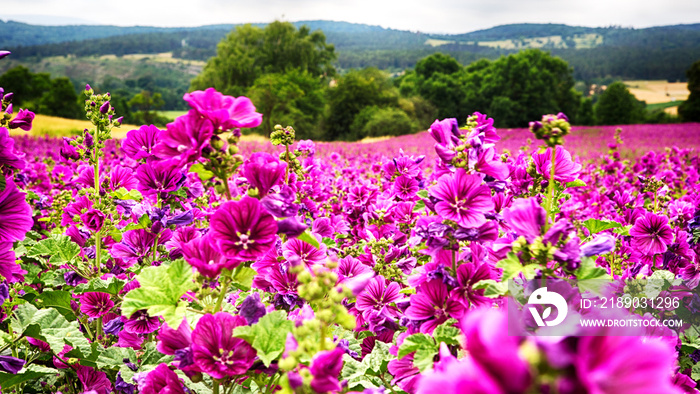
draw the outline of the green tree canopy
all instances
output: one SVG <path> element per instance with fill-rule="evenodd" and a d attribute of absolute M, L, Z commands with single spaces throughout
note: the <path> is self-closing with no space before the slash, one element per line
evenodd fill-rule
<path fill-rule="evenodd" d="M 638 123 L 644 120 L 645 112 L 645 103 L 637 100 L 629 91 L 623 82 L 614 82 L 608 86 L 606 90 L 601 95 L 594 107 L 596 122 L 603 125 L 613 125 Z"/>
<path fill-rule="evenodd" d="M 217 45 L 217 55 L 209 60 L 201 74 L 192 79 L 191 90 L 203 90 L 211 86 L 224 94 L 236 96 L 245 94 L 260 76 L 271 73 L 283 74 L 290 70 L 296 69 L 318 78 L 334 75 L 335 70 L 331 63 L 335 58 L 334 45 L 326 44 L 325 35 L 319 30 L 312 32 L 305 25 L 298 29 L 292 23 L 275 21 L 263 29 L 249 25 L 239 26 Z"/>
<path fill-rule="evenodd" d="M 337 85 L 328 89 L 327 95 L 328 111 L 328 116 L 325 123 L 326 138 L 332 140 L 353 140 L 359 137 L 350 132 L 355 117 L 366 107 L 375 106 L 379 108 L 386 107 L 398 107 L 399 93 L 397 88 L 393 86 L 386 73 L 374 68 L 367 68 L 360 70 L 354 70 L 337 80 Z"/>
<path fill-rule="evenodd" d="M 50 89 L 43 94 L 40 100 L 39 112 L 49 115 L 67 118 L 80 118 L 83 114 L 83 109 L 79 102 L 73 83 L 66 77 L 60 77 L 51 80 Z"/>
<path fill-rule="evenodd" d="M 695 61 L 687 71 L 688 87 L 690 94 L 687 100 L 678 107 L 678 112 L 682 120 L 688 122 L 700 122 L 700 61 Z"/>

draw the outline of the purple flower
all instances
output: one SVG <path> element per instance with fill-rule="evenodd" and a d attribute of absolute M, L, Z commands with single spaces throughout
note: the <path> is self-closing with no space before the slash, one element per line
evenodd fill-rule
<path fill-rule="evenodd" d="M 249 98 L 243 96 L 236 98 L 224 95 L 212 88 L 209 88 L 204 91 L 195 91 L 190 93 L 186 93 L 183 98 L 188 104 L 200 114 L 212 122 L 215 130 L 220 128 L 225 131 L 235 128 L 251 128 L 259 126 L 262 122 L 262 114 L 255 112 L 255 108 Z"/>
<path fill-rule="evenodd" d="M 105 323 L 104 322 L 103 329 L 104 333 L 114 335 L 114 336 L 118 336 L 124 326 L 124 323 L 120 317 L 116 317 L 109 321 Z"/>
<path fill-rule="evenodd" d="M 186 392 L 176 373 L 170 370 L 166 364 L 160 364 L 153 371 L 149 372 L 142 387 L 140 386 L 139 392 L 142 394 L 185 394 Z"/>
<path fill-rule="evenodd" d="M 640 217 L 635 221 L 634 225 L 629 231 L 630 236 L 632 236 L 631 242 L 631 246 L 637 249 L 644 254 L 651 255 L 665 252 L 667 249 L 667 245 L 671 244 L 673 240 L 673 235 L 672 230 L 668 223 L 668 218 L 664 216 L 659 215 L 649 212 L 644 216 Z"/>
<path fill-rule="evenodd" d="M 294 266 L 302 264 L 308 269 L 313 272 L 313 265 L 320 264 L 326 259 L 325 253 L 308 243 L 295 238 L 285 243 L 282 248 L 282 254 L 286 260 L 290 262 Z"/>
<path fill-rule="evenodd" d="M 277 222 L 278 228 L 278 234 L 284 234 L 290 237 L 298 237 L 309 227 L 304 224 L 300 222 L 294 217 L 289 217 Z"/>
<path fill-rule="evenodd" d="M 258 200 L 245 195 L 240 201 L 229 201 L 220 206 L 212 217 L 210 224 L 212 235 L 219 245 L 222 253 L 229 258 L 241 260 L 254 260 L 264 255 L 274 244 L 277 231 L 277 225 L 273 217 L 265 211 Z"/>
<path fill-rule="evenodd" d="M 421 324 L 420 330 L 424 333 L 431 333 L 439 325 L 445 322 L 450 317 L 457 318 L 461 318 L 465 309 L 463 305 L 458 301 L 459 297 L 455 295 L 449 296 L 447 285 L 441 280 L 436 279 L 423 283 L 419 288 L 417 294 L 411 295 L 409 308 L 405 311 L 405 316 L 415 321 L 429 320 Z"/>
<path fill-rule="evenodd" d="M 266 307 L 264 303 L 262 303 L 259 293 L 253 293 L 247 297 L 241 304 L 239 310 L 239 315 L 244 317 L 250 326 L 251 325 L 257 323 L 261 317 L 265 316 L 266 312 Z"/>
<path fill-rule="evenodd" d="M 555 180 L 561 182 L 571 182 L 577 179 L 582 167 L 581 164 L 573 162 L 570 153 L 561 146 L 556 146 L 555 163 Z M 551 148 L 549 148 L 543 153 L 534 153 L 532 156 L 538 173 L 543 175 L 545 179 L 549 179 L 551 175 L 551 159 L 552 155 Z"/>
<path fill-rule="evenodd" d="M 109 101 L 105 101 L 100 107 L 99 110 L 102 114 L 106 114 L 108 113 L 110 109 L 110 105 Z"/>
<path fill-rule="evenodd" d="M 141 261 L 144 257 L 148 255 L 156 240 L 156 234 L 151 233 L 143 229 L 128 230 L 123 234 L 121 242 L 113 245 L 110 252 L 113 257 L 122 259 L 128 263 L 132 264 L 137 261 Z"/>
<path fill-rule="evenodd" d="M 85 213 L 81 215 L 81 219 L 87 228 L 88 229 L 94 232 L 100 231 L 104 223 L 105 216 L 100 210 L 90 209 Z"/>
<path fill-rule="evenodd" d="M 182 246 L 182 253 L 187 263 L 188 263 L 202 275 L 208 278 L 217 278 L 221 273 L 224 268 L 231 270 L 240 264 L 240 260 L 230 259 L 223 255 L 217 246 L 215 241 L 210 234 L 192 240 Z"/>
<path fill-rule="evenodd" d="M 34 113 L 28 110 L 20 109 L 17 116 L 13 120 L 9 122 L 8 126 L 10 129 L 14 129 L 19 128 L 25 131 L 30 131 L 32 127 L 32 123 L 34 119 L 35 115 Z"/>
<path fill-rule="evenodd" d="M 136 189 L 138 185 L 137 181 L 133 174 L 133 170 L 125 167 L 119 166 L 115 166 L 112 170 L 109 177 L 111 189 L 116 190 L 122 187 L 128 190 Z"/>
<path fill-rule="evenodd" d="M 137 189 L 144 195 L 153 195 L 157 193 L 163 193 L 178 190 L 185 179 L 177 163 L 172 161 L 156 161 L 154 160 L 140 165 L 136 171 L 136 178 L 138 181 Z"/>
<path fill-rule="evenodd" d="M 157 316 L 153 317 L 149 316 L 145 310 L 141 310 L 136 312 L 129 318 L 124 321 L 124 331 L 135 334 L 147 334 L 156 331 L 160 326 L 160 321 Z"/>
<path fill-rule="evenodd" d="M 163 159 L 177 159 L 182 166 L 186 163 L 194 162 L 200 158 L 203 150 L 209 143 L 209 141 L 213 134 L 213 127 L 210 121 L 198 115 L 196 111 L 192 110 L 185 115 L 179 117 L 173 122 L 168 124 L 166 130 L 160 132 L 159 137 L 160 141 L 154 148 L 154 154 Z"/>
<path fill-rule="evenodd" d="M 249 159 L 245 161 L 242 172 L 245 177 L 252 186 L 258 189 L 260 195 L 264 197 L 273 186 L 283 183 L 287 163 L 282 161 L 266 152 L 256 152 L 251 155 Z"/>
<path fill-rule="evenodd" d="M 10 283 L 14 283 L 20 281 L 25 281 L 22 275 L 27 274 L 16 261 L 15 253 L 12 249 L 12 243 L 8 242 L 0 242 L 0 274 Z M 5 299 L 9 297 L 9 293 L 5 298 Z"/>
<path fill-rule="evenodd" d="M 261 202 L 265 209 L 275 217 L 295 217 L 299 209 L 299 205 L 295 203 L 296 195 L 293 189 L 288 186 L 284 185 L 279 193 L 269 194 L 262 198 Z"/>
<path fill-rule="evenodd" d="M 26 165 L 24 158 L 24 154 L 17 152 L 14 148 L 14 140 L 9 136 L 9 132 L 5 127 L 0 127 L 0 166 L 20 169 L 24 169 Z"/>
<path fill-rule="evenodd" d="M 94 370 L 92 367 L 78 365 L 76 369 L 77 374 L 85 392 L 89 391 L 93 391 L 99 394 L 108 394 L 112 392 L 112 385 L 106 373 Z"/>
<path fill-rule="evenodd" d="M 24 360 L 9 356 L 0 355 L 0 371 L 12 374 L 17 374 L 22 368 L 25 364 Z"/>
<path fill-rule="evenodd" d="M 415 178 L 410 177 L 402 175 L 395 179 L 394 186 L 394 191 L 395 195 L 403 200 L 412 200 L 413 198 L 419 190 L 418 183 Z"/>
<path fill-rule="evenodd" d="M 597 393 L 638 393 L 651 392 L 661 394 L 678 394 L 682 392 L 673 386 L 671 373 L 676 367 L 676 352 L 672 346 L 658 338 L 644 338 L 633 336 L 585 336 L 580 338 L 576 347 L 574 363 L 578 382 L 582 387 L 582 392 Z"/>
<path fill-rule="evenodd" d="M 0 52 L 0 59 L 1 59 L 5 57 L 6 57 L 12 53 L 10 51 L 2 50 Z"/>
<path fill-rule="evenodd" d="M 127 156 L 135 160 L 144 159 L 150 157 L 154 148 L 159 141 L 159 135 L 161 131 L 156 127 L 152 125 L 148 126 L 145 125 L 136 130 L 132 130 L 128 132 L 126 138 L 122 143 L 122 150 Z"/>
<path fill-rule="evenodd" d="M 233 316 L 225 312 L 219 312 L 213 315 L 205 315 L 199 320 L 195 329 L 192 333 L 192 349 L 195 364 L 204 372 L 216 379 L 239 375 L 247 372 L 255 360 L 256 352 L 246 341 L 232 336 L 235 327 L 247 325 L 245 319 L 240 316 Z"/>
<path fill-rule="evenodd" d="M 607 233 L 603 233 L 598 235 L 591 241 L 581 246 L 581 255 L 588 257 L 604 254 L 614 250 L 616 243 L 616 239 L 611 235 Z"/>
<path fill-rule="evenodd" d="M 96 292 L 86 292 L 80 298 L 81 306 L 80 308 L 81 312 L 94 319 L 104 316 L 108 312 L 114 307 L 114 302 L 110 299 L 110 295 L 108 293 Z"/>
<path fill-rule="evenodd" d="M 32 216 L 32 209 L 26 201 L 24 193 L 20 193 L 11 179 L 6 179 L 6 185 L 4 190 L 0 191 L 0 221 L 0 242 L 13 242 L 25 239 L 25 234 L 30 230 L 34 223 Z M 0 171 L 0 177 L 4 175 Z"/>
<path fill-rule="evenodd" d="M 515 200 L 511 207 L 503 210 L 503 217 L 508 224 L 517 234 L 525 237 L 528 242 L 532 242 L 535 238 L 539 237 L 546 222 L 546 214 L 544 209 L 539 205 L 534 197 L 524 199 L 519 199 Z"/>
<path fill-rule="evenodd" d="M 80 158 L 80 154 L 78 152 L 75 147 L 70 144 L 70 139 L 66 137 L 63 137 L 62 144 L 60 151 L 60 155 L 66 160 L 77 160 Z"/>
<path fill-rule="evenodd" d="M 494 205 L 489 187 L 481 184 L 481 178 L 476 175 L 468 175 L 464 169 L 458 168 L 456 173 L 452 175 L 444 175 L 438 180 L 438 184 L 430 190 L 430 195 L 440 201 L 435 204 L 435 211 L 445 219 L 452 220 L 465 227 L 477 227 L 482 225 L 487 222 L 484 214 L 494 209 Z"/>
<path fill-rule="evenodd" d="M 462 330 L 466 336 L 467 350 L 470 358 L 480 367 L 479 375 L 496 383 L 500 390 L 486 392 L 494 392 L 515 393 L 526 392 L 532 380 L 529 364 L 520 357 L 520 337 L 508 335 L 507 317 L 505 312 L 490 308 L 482 308 L 469 312 L 461 322 Z M 452 375 L 456 378 L 461 375 Z"/>
<path fill-rule="evenodd" d="M 399 309 L 392 305 L 403 298 L 400 292 L 401 289 L 397 282 L 391 282 L 387 285 L 385 278 L 382 275 L 372 278 L 361 293 L 357 295 L 357 301 L 355 306 L 362 315 L 365 320 L 371 320 L 370 329 L 373 329 L 375 325 L 380 326 L 387 322 L 393 322 L 399 315 Z"/>
<path fill-rule="evenodd" d="M 318 393 L 335 392 L 340 391 L 341 387 L 339 382 L 338 377 L 343 366 L 343 361 L 342 357 L 345 352 L 342 348 L 336 347 L 335 349 L 327 351 L 321 351 L 314 356 L 311 362 L 309 370 L 313 377 L 311 381 L 311 388 Z"/>
<path fill-rule="evenodd" d="M 176 351 L 190 347 L 192 342 L 190 326 L 186 319 L 183 319 L 176 331 L 169 327 L 166 322 L 159 331 L 157 338 L 158 339 L 157 350 L 162 353 L 168 355 L 174 355 Z"/>

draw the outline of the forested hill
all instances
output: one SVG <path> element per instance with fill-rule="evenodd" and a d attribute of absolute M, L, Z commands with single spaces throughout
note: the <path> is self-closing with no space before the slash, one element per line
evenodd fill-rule
<path fill-rule="evenodd" d="M 388 29 L 379 26 L 329 21 L 302 21 L 293 23 L 298 26 L 306 25 L 312 30 L 321 29 L 325 34 L 328 42 L 334 44 L 338 58 L 336 64 L 340 69 L 374 66 L 395 71 L 412 67 L 420 59 L 434 52 L 449 53 L 465 65 L 481 58 L 492 59 L 527 48 L 540 48 L 562 57 L 573 66 L 576 78 L 586 80 L 605 77 L 681 80 L 685 79 L 685 71 L 693 61 L 700 59 L 700 24 L 667 26 L 639 29 L 612 27 L 593 28 L 558 24 L 512 24 L 456 35 L 443 35 Z M 71 55 L 78 56 L 144 54 L 171 52 L 174 57 L 204 61 L 216 53 L 216 45 L 235 25 L 213 25 L 185 28 L 94 26 L 39 26 L 9 21 L 0 23 L 0 49 L 7 49 L 13 52 L 13 59 L 35 61 L 45 57 Z"/>

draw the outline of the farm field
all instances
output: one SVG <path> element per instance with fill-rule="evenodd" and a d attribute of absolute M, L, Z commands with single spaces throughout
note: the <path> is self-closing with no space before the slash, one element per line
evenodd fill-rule
<path fill-rule="evenodd" d="M 0 385 L 4 392 L 188 393 L 350 393 L 385 389 L 397 394 L 429 394 L 442 384 L 489 393 L 577 392 L 605 392 L 606 387 L 624 386 L 656 393 L 679 394 L 696 386 L 694 368 L 700 322 L 693 318 L 700 292 L 700 124 L 571 127 L 565 114 L 546 115 L 526 129 L 496 129 L 489 117 L 475 112 L 461 130 L 456 119 L 436 120 L 427 132 L 350 143 L 297 140 L 292 128 L 276 128 L 269 138 L 238 137 L 240 130 L 260 126 L 263 117 L 246 97 L 230 98 L 210 89 L 185 96 L 193 110 L 179 116 L 167 130 L 126 125 L 110 136 L 103 132 L 115 114 L 107 96 L 89 92 L 91 122 L 66 122 L 37 115 L 30 133 L 25 111 L 0 129 L 0 267 L 5 355 L 0 355 Z M 58 138 L 76 127 L 87 127 L 90 133 Z M 622 300 L 617 308 L 594 307 L 610 299 Z M 626 322 L 601 327 L 583 322 Z"/>

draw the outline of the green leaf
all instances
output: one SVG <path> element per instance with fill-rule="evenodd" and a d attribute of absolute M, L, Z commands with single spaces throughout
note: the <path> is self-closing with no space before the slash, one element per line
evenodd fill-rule
<path fill-rule="evenodd" d="M 25 382 L 34 380 L 44 376 L 56 374 L 62 372 L 59 370 L 34 364 L 32 364 L 21 370 L 16 374 L 4 373 L 0 373 L 0 386 L 5 392 L 9 392 L 11 387 Z"/>
<path fill-rule="evenodd" d="M 433 349 L 437 352 L 438 347 L 433 338 L 426 334 L 418 333 L 419 334 L 414 334 L 407 337 L 404 340 L 398 351 L 398 358 L 400 359 L 411 353 L 423 348 L 429 349 Z"/>
<path fill-rule="evenodd" d="M 132 348 L 122 348 L 113 346 L 105 349 L 101 349 L 95 363 L 99 369 L 108 369 L 121 371 L 122 379 L 128 382 L 135 373 L 122 360 L 127 359 L 134 364 L 138 364 L 138 357 Z"/>
<path fill-rule="evenodd" d="M 68 320 L 76 320 L 76 317 L 70 304 L 73 298 L 69 292 L 61 290 L 57 291 L 46 290 L 38 295 L 32 303 L 39 308 L 45 308 L 47 307 L 55 309 Z"/>
<path fill-rule="evenodd" d="M 143 198 L 142 194 L 136 189 L 128 190 L 121 186 L 118 190 L 112 192 L 111 195 L 113 198 L 121 200 L 132 200 L 141 201 Z"/>
<path fill-rule="evenodd" d="M 7 183 L 4 174 L 0 174 L 0 192 L 4 191 L 6 187 Z"/>
<path fill-rule="evenodd" d="M 424 200 L 418 200 L 415 205 L 413 209 L 413 212 L 417 212 L 422 210 L 424 209 L 426 205 Z"/>
<path fill-rule="evenodd" d="M 173 360 L 173 356 L 163 354 L 158 351 L 155 342 L 147 342 L 143 347 L 144 354 L 141 358 L 140 366 L 148 365 L 157 366 L 163 363 L 168 363 Z"/>
<path fill-rule="evenodd" d="M 190 168 L 189 172 L 196 173 L 199 177 L 202 182 L 206 181 L 210 179 L 214 176 L 214 173 L 206 169 L 203 164 L 199 163 L 194 163 Z"/>
<path fill-rule="evenodd" d="M 247 267 L 240 267 L 235 273 L 233 277 L 233 285 L 239 289 L 245 291 L 250 290 L 252 286 L 252 282 L 256 274 L 255 270 L 251 268 Z"/>
<path fill-rule="evenodd" d="M 73 292 L 79 294 L 87 292 L 100 292 L 107 293 L 111 295 L 118 296 L 123 287 L 125 282 L 115 277 L 111 277 L 106 280 L 98 278 L 90 280 L 88 283 L 83 283 L 76 286 Z"/>
<path fill-rule="evenodd" d="M 675 279 L 675 274 L 669 271 L 663 270 L 658 270 L 653 272 L 653 274 L 647 278 L 646 284 L 644 289 L 645 295 L 649 298 L 654 298 L 658 297 L 661 291 L 668 290 L 671 286 L 675 285 L 679 285 L 682 281 L 681 279 Z"/>
<path fill-rule="evenodd" d="M 460 329 L 454 326 L 457 320 L 451 319 L 435 328 L 433 333 L 433 337 L 438 345 L 443 342 L 449 345 L 459 345 L 459 342 L 458 338 L 460 337 L 461 333 Z"/>
<path fill-rule="evenodd" d="M 613 233 L 624 236 L 629 236 L 629 230 L 634 226 L 632 225 L 627 225 L 627 226 L 616 228 L 613 231 Z"/>
<path fill-rule="evenodd" d="M 49 256 L 49 261 L 53 264 L 59 265 L 72 262 L 74 258 L 80 254 L 80 246 L 71 241 L 70 237 L 63 235 L 51 234 L 50 237 L 41 241 L 31 248 L 27 254 L 28 257 Z"/>
<path fill-rule="evenodd" d="M 91 345 L 80 330 L 77 321 L 69 321 L 54 308 L 38 309 L 30 304 L 23 304 L 18 306 L 13 315 L 13 329 L 17 329 L 20 335 L 30 331 L 32 337 L 36 336 L 48 343 L 54 353 L 59 353 L 63 348 L 66 343 L 77 349 L 85 358 L 92 353 Z"/>
<path fill-rule="evenodd" d="M 341 373 L 341 378 L 344 380 L 348 380 L 349 383 L 353 383 L 360 378 L 364 377 L 367 373 L 369 366 L 364 362 L 360 362 L 354 359 L 348 355 L 344 353 L 343 358 L 344 364 Z M 353 385 L 348 385 L 351 387 Z"/>
<path fill-rule="evenodd" d="M 315 248 L 319 248 L 321 246 L 320 245 L 317 239 L 306 230 L 302 234 L 297 237 L 298 239 L 308 243 L 315 247 Z"/>
<path fill-rule="evenodd" d="M 585 182 L 579 179 L 577 179 L 573 181 L 566 184 L 567 188 L 574 187 L 580 187 L 587 186 Z"/>
<path fill-rule="evenodd" d="M 418 191 L 417 194 L 419 197 L 424 198 L 424 199 L 429 197 L 429 194 L 427 190 L 423 189 Z"/>
<path fill-rule="evenodd" d="M 363 361 L 367 363 L 369 369 L 377 373 L 382 373 L 386 371 L 386 367 L 389 361 L 395 358 L 389 353 L 389 349 L 391 345 L 380 341 L 376 341 L 375 346 L 371 353 L 367 355 Z"/>
<path fill-rule="evenodd" d="M 258 357 L 262 360 L 265 366 L 267 367 L 284 352 L 287 335 L 292 329 L 293 323 L 287 319 L 287 314 L 283 311 L 275 311 L 265 315 L 255 324 L 251 326 L 242 326 L 235 329 L 233 335 L 243 339 L 250 343 L 257 352 Z"/>
<path fill-rule="evenodd" d="M 526 279 L 533 279 L 536 270 L 540 268 L 538 264 L 530 264 L 523 266 L 520 262 L 516 254 L 512 252 L 509 252 L 506 258 L 500 261 L 495 266 L 504 270 L 503 271 L 501 282 L 505 282 L 517 276 L 521 273 L 523 273 Z"/>
<path fill-rule="evenodd" d="M 691 378 L 696 381 L 700 379 L 700 364 L 694 364 L 691 370 Z"/>
<path fill-rule="evenodd" d="M 191 266 L 182 260 L 177 260 L 168 265 L 163 265 L 156 267 L 145 267 L 136 278 L 140 284 L 140 288 L 134 289 L 126 294 L 122 303 L 122 315 L 129 317 L 139 310 L 146 310 L 150 316 L 162 316 L 170 327 L 178 327 L 184 317 L 187 303 L 180 298 L 193 287 Z"/>
<path fill-rule="evenodd" d="M 584 222 L 584 226 L 588 229 L 591 234 L 595 234 L 605 230 L 622 227 L 623 225 L 617 222 L 609 220 L 602 220 L 590 218 Z"/>
<path fill-rule="evenodd" d="M 577 279 L 576 285 L 578 286 L 580 292 L 583 293 L 587 291 L 590 291 L 596 294 L 600 294 L 601 288 L 610 282 L 610 277 L 605 269 L 596 266 L 595 262 L 596 261 L 589 257 L 583 257 L 581 260 L 581 264 L 577 270 L 574 273 Z"/>
<path fill-rule="evenodd" d="M 508 286 L 507 282 L 501 282 L 491 279 L 486 279 L 478 282 L 472 287 L 475 289 L 484 289 L 484 295 L 487 297 L 494 298 L 506 295 L 508 292 Z"/>

